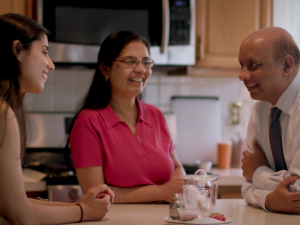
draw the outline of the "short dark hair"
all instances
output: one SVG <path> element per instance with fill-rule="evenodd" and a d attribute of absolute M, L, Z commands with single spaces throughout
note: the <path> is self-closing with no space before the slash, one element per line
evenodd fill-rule
<path fill-rule="evenodd" d="M 293 58 L 296 65 L 298 65 L 300 61 L 300 52 L 298 47 L 291 36 L 289 38 L 285 36 L 280 36 L 280 37 L 275 39 L 273 44 L 274 48 L 273 54 L 275 62 L 277 63 L 283 59 L 285 55 L 291 55 Z"/>
<path fill-rule="evenodd" d="M 48 35 L 50 32 L 45 28 L 41 25 L 35 21 L 25 16 L 17 14 L 11 13 L 0 15 L 0 28 L 1 32 L 0 39 L 0 95 L 1 101 L 6 102 L 8 106 L 12 108 L 16 116 L 19 126 L 21 142 L 21 156 L 24 155 L 25 150 L 26 146 L 26 138 L 24 114 L 23 103 L 24 94 L 21 93 L 19 79 L 20 73 L 18 65 L 18 61 L 14 54 L 12 50 L 12 45 L 15 40 L 19 40 L 22 45 L 22 49 L 29 49 L 33 41 L 41 39 L 42 34 Z M 2 140 L 0 138 L 0 145 L 2 144 Z"/>
<path fill-rule="evenodd" d="M 111 99 L 111 95 L 110 80 L 106 81 L 105 78 L 100 69 L 100 64 L 103 63 L 108 66 L 111 66 L 113 62 L 119 55 L 126 45 L 134 41 L 140 41 L 144 43 L 150 55 L 150 45 L 148 41 L 141 36 L 133 32 L 129 31 L 120 31 L 112 34 L 107 37 L 102 43 L 98 54 L 98 58 L 96 70 L 94 74 L 93 80 L 90 87 L 88 92 L 85 96 L 76 113 L 68 129 L 68 138 L 66 146 L 66 153 L 65 158 L 68 165 L 70 166 L 71 164 L 69 157 L 70 150 L 69 147 L 69 136 L 71 133 L 74 126 L 76 120 L 81 111 L 88 109 L 101 109 L 106 107 L 109 103 Z M 137 98 L 142 99 L 142 92 Z"/>

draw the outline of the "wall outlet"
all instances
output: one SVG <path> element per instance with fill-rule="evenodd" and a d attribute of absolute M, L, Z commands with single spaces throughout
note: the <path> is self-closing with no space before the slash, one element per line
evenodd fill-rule
<path fill-rule="evenodd" d="M 229 109 L 228 120 L 228 124 L 231 125 L 236 125 L 240 124 L 241 120 L 241 114 L 242 102 L 237 102 L 235 103 L 229 104 Z"/>

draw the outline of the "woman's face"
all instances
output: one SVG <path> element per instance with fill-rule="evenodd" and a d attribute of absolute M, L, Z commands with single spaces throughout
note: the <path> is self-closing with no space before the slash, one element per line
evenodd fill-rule
<path fill-rule="evenodd" d="M 18 61 L 19 61 L 20 79 L 21 93 L 27 92 L 28 93 L 40 93 L 44 89 L 44 85 L 47 79 L 49 71 L 53 71 L 55 68 L 53 63 L 48 54 L 48 40 L 46 34 L 42 34 L 40 39 L 33 41 L 29 49 L 25 50 L 21 49 L 17 57 Z"/>
<path fill-rule="evenodd" d="M 122 61 L 114 61 L 109 69 L 107 74 L 110 81 L 112 97 L 119 96 L 132 98 L 140 94 L 143 90 L 146 84 L 147 80 L 150 76 L 152 72 L 151 68 L 145 68 L 141 61 L 144 60 L 149 60 L 149 54 L 146 45 L 141 41 L 132 41 L 126 45 L 115 60 L 121 60 L 132 61 L 136 60 L 137 62 L 134 66 L 130 66 Z"/>

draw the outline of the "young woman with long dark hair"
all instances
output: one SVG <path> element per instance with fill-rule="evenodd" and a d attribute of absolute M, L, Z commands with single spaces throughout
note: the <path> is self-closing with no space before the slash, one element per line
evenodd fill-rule
<path fill-rule="evenodd" d="M 0 146 L 0 216 L 4 217 L 12 224 L 58 224 L 102 219 L 105 215 L 109 208 L 110 204 L 113 200 L 113 194 L 109 188 L 105 185 L 99 185 L 92 187 L 87 191 L 85 196 L 78 203 L 66 203 L 43 201 L 26 198 L 25 188 L 22 175 L 22 158 L 24 154 L 26 146 L 26 139 L 23 104 L 23 98 L 25 93 L 40 93 L 43 89 L 49 72 L 54 70 L 55 67 L 48 54 L 48 42 L 47 35 L 49 31 L 33 20 L 27 17 L 21 15 L 9 13 L 0 15 L 0 28 L 1 32 L 0 39 Z"/>

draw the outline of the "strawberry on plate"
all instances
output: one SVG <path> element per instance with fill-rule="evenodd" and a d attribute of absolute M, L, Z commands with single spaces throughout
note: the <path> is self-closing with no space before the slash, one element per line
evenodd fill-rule
<path fill-rule="evenodd" d="M 226 221 L 226 218 L 223 214 L 215 212 L 216 213 L 212 213 L 212 214 L 208 216 L 211 218 L 212 218 L 222 221 Z"/>

